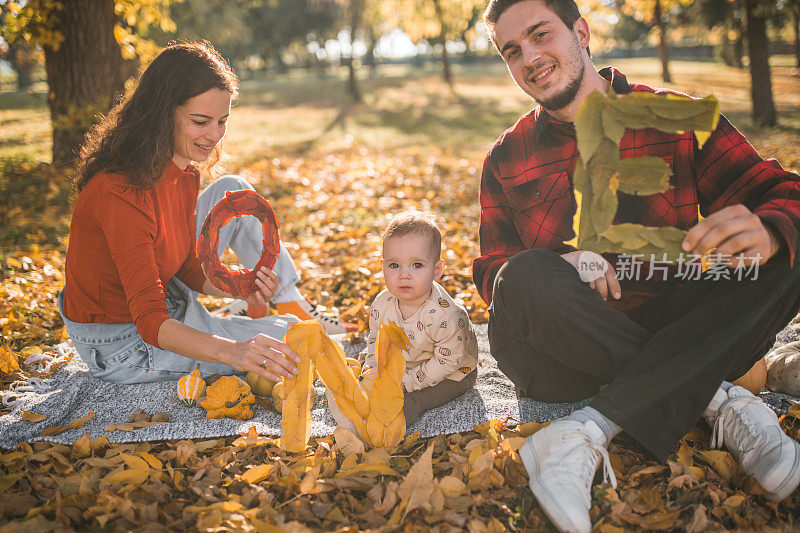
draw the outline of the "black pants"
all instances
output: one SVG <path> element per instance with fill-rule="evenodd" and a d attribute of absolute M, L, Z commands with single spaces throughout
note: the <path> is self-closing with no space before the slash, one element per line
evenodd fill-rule
<path fill-rule="evenodd" d="M 511 258 L 498 274 L 495 282 L 488 329 L 491 351 L 501 369 L 527 397 L 546 402 L 570 402 L 594 396 L 590 405 L 620 426 L 663 462 L 673 450 L 678 440 L 696 424 L 721 382 L 740 378 L 774 344 L 775 336 L 796 314 L 800 305 L 800 268 L 777 258 L 760 268 L 757 279 L 689 281 L 661 299 L 643 305 L 629 316 L 615 309 L 578 277 L 576 269 L 551 250 L 528 250 Z"/>

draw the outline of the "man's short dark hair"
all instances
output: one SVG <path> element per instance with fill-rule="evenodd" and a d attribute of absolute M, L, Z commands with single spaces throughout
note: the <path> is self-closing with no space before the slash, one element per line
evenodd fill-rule
<path fill-rule="evenodd" d="M 541 2 L 549 9 L 554 12 L 567 27 L 572 29 L 576 21 L 582 16 L 575 0 L 535 0 Z M 530 0 L 490 0 L 484 13 L 483 18 L 491 35 L 497 22 L 502 14 L 512 6 L 518 3 Z"/>
<path fill-rule="evenodd" d="M 561 19 L 568 28 L 573 28 L 574 24 L 581 16 L 577 3 L 573 0 L 537 0 L 542 2 Z M 502 13 L 512 6 L 525 0 L 490 0 L 483 17 L 486 24 L 490 30 L 495 26 Z"/>

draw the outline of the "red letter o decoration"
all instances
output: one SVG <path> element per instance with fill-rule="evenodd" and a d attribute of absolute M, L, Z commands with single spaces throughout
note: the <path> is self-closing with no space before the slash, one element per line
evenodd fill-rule
<path fill-rule="evenodd" d="M 273 269 L 280 249 L 279 225 L 274 212 L 267 200 L 251 189 L 250 190 L 230 191 L 214 206 L 205 219 L 197 244 L 198 255 L 206 274 L 213 285 L 237 298 L 246 298 L 255 291 L 256 272 L 263 266 Z M 217 250 L 219 246 L 219 234 L 222 227 L 233 219 L 245 215 L 255 216 L 262 223 L 263 247 L 262 255 L 252 271 L 243 268 L 240 272 L 233 272 L 221 263 Z"/>

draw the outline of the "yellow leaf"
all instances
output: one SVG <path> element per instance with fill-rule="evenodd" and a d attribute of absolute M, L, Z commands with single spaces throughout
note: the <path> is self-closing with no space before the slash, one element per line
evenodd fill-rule
<path fill-rule="evenodd" d="M 247 433 L 242 433 L 240 437 L 233 441 L 233 446 L 242 447 L 257 445 L 265 445 L 272 441 L 270 438 L 259 436 L 254 425 L 250 427 Z"/>
<path fill-rule="evenodd" d="M 91 433 L 87 433 L 74 442 L 73 448 L 73 452 L 76 456 L 81 457 L 87 457 L 91 455 Z"/>
<path fill-rule="evenodd" d="M 46 415 L 42 414 L 25 411 L 21 411 L 21 413 L 23 420 L 31 423 L 35 423 L 40 422 L 46 419 L 47 417 Z"/>
<path fill-rule="evenodd" d="M 239 478 L 246 483 L 255 484 L 269 476 L 273 468 L 274 464 L 271 463 L 267 464 L 263 464 L 255 466 L 243 473 Z"/>
<path fill-rule="evenodd" d="M 324 517 L 325 520 L 329 520 L 345 524 L 349 524 L 350 520 L 346 517 L 344 515 L 338 506 L 334 506 Z"/>
<path fill-rule="evenodd" d="M 136 422 L 114 423 L 107 424 L 104 429 L 108 432 L 115 431 L 132 431 L 139 428 L 147 427 L 163 422 L 141 421 Z"/>
<path fill-rule="evenodd" d="M 737 464 L 729 452 L 718 450 L 709 450 L 707 451 L 695 451 L 695 454 L 710 466 L 720 477 L 729 482 L 732 478 L 737 468 Z"/>
<path fill-rule="evenodd" d="M 385 475 L 401 477 L 401 474 L 394 470 L 387 463 L 374 463 L 370 464 L 363 464 L 357 465 L 350 469 L 345 471 L 340 470 L 334 477 L 338 478 L 341 477 L 347 477 L 355 475 Z"/>
<path fill-rule="evenodd" d="M 47 428 L 41 432 L 39 436 L 52 436 L 57 435 L 64 432 L 68 430 L 82 427 L 87 422 L 93 418 L 93 411 L 91 408 L 87 416 L 78 419 L 65 426 L 52 426 Z"/>
<path fill-rule="evenodd" d="M 299 490 L 301 494 L 309 494 L 315 492 L 314 490 L 317 486 L 317 482 L 320 472 L 322 464 L 320 463 L 315 465 L 312 469 L 308 471 L 301 481 L 299 485 Z"/>
<path fill-rule="evenodd" d="M 465 493 L 468 487 L 460 480 L 454 476 L 450 475 L 441 479 L 438 483 L 441 490 L 445 497 L 451 497 L 458 496 Z"/>
<path fill-rule="evenodd" d="M 138 452 L 138 455 L 142 457 L 149 465 L 151 467 L 157 470 L 161 470 L 163 466 L 161 461 L 151 454 L 146 452 Z"/>
<path fill-rule="evenodd" d="M 500 443 L 500 447 L 501 451 L 510 452 L 517 451 L 520 447 L 527 439 L 524 437 L 507 437 Z"/>
<path fill-rule="evenodd" d="M 11 474 L 5 475 L 0 475 L 0 493 L 4 492 L 10 488 L 20 479 L 25 475 L 23 471 L 18 473 Z"/>
<path fill-rule="evenodd" d="M 337 448 L 341 451 L 344 456 L 348 456 L 354 453 L 358 454 L 366 452 L 363 441 L 350 431 L 344 428 L 338 427 L 334 431 L 334 437 Z"/>
<path fill-rule="evenodd" d="M 135 485 L 139 485 L 145 482 L 149 475 L 149 469 L 145 470 L 137 469 L 126 469 L 121 471 L 107 475 L 101 480 L 107 483 L 113 485 L 130 484 Z"/>
<path fill-rule="evenodd" d="M 20 369 L 18 357 L 10 350 L 4 346 L 0 346 L 0 373 L 11 373 L 16 371 Z"/>
<path fill-rule="evenodd" d="M 358 457 L 355 453 L 345 457 L 340 466 L 338 471 L 346 471 L 352 469 L 357 465 Z"/>
<path fill-rule="evenodd" d="M 114 30 L 114 34 L 116 42 L 121 45 L 125 43 L 128 35 L 126 31 L 119 25 L 115 25 Z"/>
<path fill-rule="evenodd" d="M 746 498 L 743 494 L 736 494 L 729 497 L 723 502 L 723 505 L 734 507 L 738 507 L 745 502 Z"/>
<path fill-rule="evenodd" d="M 527 437 L 532 435 L 541 429 L 547 426 L 551 422 L 542 422 L 544 423 L 536 422 L 532 422 L 520 424 L 517 428 L 517 430 L 522 437 Z"/>
<path fill-rule="evenodd" d="M 43 353 L 42 349 L 38 346 L 30 346 L 23 348 L 20 352 L 20 354 L 25 358 L 26 358 L 32 355 L 39 354 Z"/>
<path fill-rule="evenodd" d="M 689 467 L 693 466 L 692 455 L 692 450 L 685 442 L 680 445 L 677 455 L 678 462 L 685 465 Z"/>

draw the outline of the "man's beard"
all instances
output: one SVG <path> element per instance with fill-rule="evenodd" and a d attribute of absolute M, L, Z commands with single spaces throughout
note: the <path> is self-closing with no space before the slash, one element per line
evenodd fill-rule
<path fill-rule="evenodd" d="M 574 43 L 574 47 L 570 52 L 569 68 L 577 70 L 577 74 L 564 89 L 551 97 L 544 99 L 538 99 L 539 104 L 547 111 L 557 111 L 571 104 L 575 99 L 582 86 L 585 69 L 581 57 L 581 49 L 576 37 Z"/>
<path fill-rule="evenodd" d="M 578 76 L 571 81 L 563 90 L 549 98 L 538 100 L 539 104 L 547 111 L 556 111 L 562 109 L 572 103 L 575 99 L 582 86 L 584 75 L 584 70 L 580 69 Z"/>

